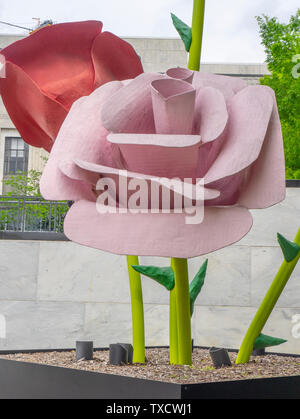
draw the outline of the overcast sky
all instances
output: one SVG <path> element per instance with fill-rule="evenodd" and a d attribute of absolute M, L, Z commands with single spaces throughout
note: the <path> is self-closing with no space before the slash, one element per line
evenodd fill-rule
<path fill-rule="evenodd" d="M 170 16 L 171 11 L 186 23 L 191 24 L 193 0 L 0 0 L 0 20 L 28 27 L 34 27 L 35 21 L 31 18 L 51 19 L 56 23 L 93 19 L 103 21 L 104 29 L 112 32 L 119 36 L 156 37 L 177 37 L 177 33 L 173 27 Z M 254 16 L 265 14 L 278 17 L 281 21 L 286 22 L 299 6 L 299 0 L 206 0 L 206 7 L 202 62 L 218 62 L 259 63 L 264 62 L 265 56 L 263 48 L 260 44 L 257 23 Z M 0 24 L 0 33 L 24 33 L 24 31 Z"/>

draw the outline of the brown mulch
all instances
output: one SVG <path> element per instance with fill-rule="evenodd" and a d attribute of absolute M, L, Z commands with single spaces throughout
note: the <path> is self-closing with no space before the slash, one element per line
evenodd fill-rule
<path fill-rule="evenodd" d="M 0 354 L 0 358 L 4 358 L 19 361 L 36 363 L 96 372 L 127 376 L 145 379 L 184 384 L 221 381 L 230 380 L 236 380 L 296 375 L 300 375 L 300 357 L 283 356 L 267 354 L 263 356 L 252 356 L 249 363 L 237 365 L 234 363 L 236 358 L 237 353 L 228 352 L 232 363 L 231 367 L 214 368 L 208 350 L 205 349 L 195 348 L 193 354 L 193 366 L 186 366 L 170 365 L 168 357 L 168 349 L 164 348 L 152 348 L 146 350 L 147 363 L 143 364 L 137 364 L 116 366 L 109 364 L 109 350 L 94 351 L 94 360 L 88 361 L 83 360 L 79 361 L 75 361 L 75 351 L 54 352 L 21 353 L 5 355 Z"/>

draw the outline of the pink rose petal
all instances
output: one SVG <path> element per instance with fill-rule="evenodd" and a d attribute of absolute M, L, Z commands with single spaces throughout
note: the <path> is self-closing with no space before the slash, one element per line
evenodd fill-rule
<path fill-rule="evenodd" d="M 64 175 L 73 180 L 76 180 L 83 181 L 94 186 L 95 186 L 99 177 L 100 176 L 95 173 L 89 172 L 80 168 L 80 167 L 76 165 L 73 161 L 67 160 L 61 160 L 58 162 L 58 166 L 60 170 Z"/>
<path fill-rule="evenodd" d="M 192 83 L 194 75 L 194 73 L 193 71 L 186 68 L 175 67 L 175 68 L 168 69 L 166 72 L 166 75 L 172 78 L 177 79 L 188 82 L 188 83 Z"/>
<path fill-rule="evenodd" d="M 219 192 L 216 190 L 210 188 L 206 188 L 200 185 L 193 185 L 189 188 L 184 188 L 184 183 L 179 179 L 171 179 L 164 177 L 158 177 L 129 171 L 101 165 L 76 159 L 75 158 L 74 163 L 82 169 L 93 172 L 98 173 L 102 175 L 112 175 L 116 176 L 120 178 L 131 178 L 145 180 L 153 182 L 169 189 L 175 187 L 175 190 L 180 194 L 188 198 L 193 199 L 198 195 L 199 197 L 200 193 L 197 193 L 197 187 L 204 192 L 204 200 L 214 199 L 219 196 Z"/>
<path fill-rule="evenodd" d="M 241 194 L 239 199 L 239 203 L 246 206 L 251 209 L 260 208 L 265 208 L 273 205 L 281 201 L 285 198 L 286 191 L 285 182 L 285 166 L 282 135 L 280 121 L 277 109 L 275 94 L 268 86 L 261 86 L 261 89 L 265 90 L 267 94 L 271 94 L 273 99 L 274 106 L 264 143 L 258 158 L 251 167 L 248 176 L 248 181 L 244 188 L 241 190 Z"/>
<path fill-rule="evenodd" d="M 226 177 L 219 180 L 210 184 L 209 186 L 220 191 L 220 196 L 217 198 L 206 203 L 206 205 L 211 206 L 227 206 L 234 205 L 238 202 L 241 191 L 245 187 L 247 178 L 248 168 L 240 172 L 235 174 L 231 176 Z"/>
<path fill-rule="evenodd" d="M 239 172 L 247 167 L 251 164 L 258 158 L 268 127 L 269 122 L 273 108 L 273 102 L 272 95 L 265 90 L 262 86 L 250 86 L 238 93 L 230 100 L 229 119 L 224 144 L 219 154 L 205 176 L 205 183 L 208 184 Z"/>
<path fill-rule="evenodd" d="M 135 214 L 129 213 L 123 214 L 97 213 L 96 204 L 86 201 L 79 201 L 73 205 L 67 214 L 64 225 L 64 231 L 69 239 L 80 244 L 118 254 L 132 254 L 184 258 L 193 257 L 209 253 L 238 241 L 249 231 L 252 225 L 252 217 L 248 210 L 242 207 L 216 208 L 206 208 L 203 223 L 191 225 L 186 224 L 185 214 L 161 214 Z"/>
<path fill-rule="evenodd" d="M 150 85 L 152 81 L 157 79 L 166 78 L 166 76 L 155 73 L 144 73 L 137 77 L 117 92 L 117 94 L 114 94 L 106 101 L 105 106 L 102 110 L 101 118 L 104 126 L 107 130 L 116 133 L 155 133 L 154 120 Z"/>
<path fill-rule="evenodd" d="M 228 120 L 228 114 L 226 104 L 224 97 L 220 91 L 210 87 L 197 90 L 195 108 L 193 132 L 195 134 L 200 133 L 203 142 L 206 143 L 214 140 L 221 135 L 225 128 Z"/>
<path fill-rule="evenodd" d="M 92 191 L 91 186 L 85 182 L 71 179 L 63 174 L 59 168 L 54 160 L 49 160 L 47 163 L 47 169 L 44 171 L 40 181 L 40 190 L 43 197 L 47 200 L 72 200 L 76 201 L 81 199 L 85 199 L 95 201 L 96 198 Z"/>
<path fill-rule="evenodd" d="M 164 79 L 160 80 L 156 80 L 151 83 L 151 91 L 156 134 L 192 134 L 194 114 L 196 90 L 190 84 L 181 80 L 173 79 Z"/>
<path fill-rule="evenodd" d="M 245 81 L 238 77 L 233 77 L 214 74 L 206 73 L 195 72 L 193 80 L 193 86 L 197 89 L 204 87 L 213 87 L 221 91 L 224 96 L 226 101 L 241 90 L 247 87 L 249 85 Z"/>
<path fill-rule="evenodd" d="M 201 142 L 201 136 L 183 135 L 147 134 L 109 134 L 107 140 L 118 146 L 124 163 L 124 168 L 131 171 L 157 176 L 164 176 L 170 178 L 178 177 L 182 179 L 187 178 L 195 178 L 198 159 L 198 152 Z"/>

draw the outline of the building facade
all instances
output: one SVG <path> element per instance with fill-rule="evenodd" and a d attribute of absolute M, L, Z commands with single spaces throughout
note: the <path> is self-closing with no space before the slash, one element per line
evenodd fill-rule
<path fill-rule="evenodd" d="M 47 154 L 44 150 L 29 146 L 25 144 L 20 135 L 14 126 L 7 113 L 0 96 L 0 194 L 4 195 L 8 192 L 9 188 L 4 182 L 7 177 L 18 172 L 27 172 L 33 169 L 42 172 Z M 145 38 L 123 38 L 133 46 L 138 54 L 141 58 L 145 72 L 164 72 L 169 68 L 180 66 L 185 67 L 187 63 L 187 54 L 180 39 Z M 265 64 L 208 64 L 204 63 L 201 67 L 201 71 L 211 73 L 235 76 L 244 79 L 250 84 L 257 84 L 262 76 L 268 72 Z M 18 35 L 0 35 L 0 49 L 4 48 L 14 42 L 23 38 L 23 36 Z"/>

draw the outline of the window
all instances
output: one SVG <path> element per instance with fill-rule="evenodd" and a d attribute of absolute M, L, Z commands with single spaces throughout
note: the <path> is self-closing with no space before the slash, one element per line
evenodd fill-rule
<path fill-rule="evenodd" d="M 22 138 L 18 137 L 6 137 L 5 140 L 4 168 L 4 176 L 12 174 L 16 174 L 19 172 L 27 172 L 28 166 L 28 162 L 29 146 L 24 142 Z"/>

